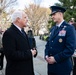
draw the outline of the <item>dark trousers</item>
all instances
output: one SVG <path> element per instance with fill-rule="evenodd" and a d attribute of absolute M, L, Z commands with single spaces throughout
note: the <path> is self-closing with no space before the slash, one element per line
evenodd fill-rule
<path fill-rule="evenodd" d="M 48 73 L 48 75 L 70 75 L 70 73 L 65 73 L 67 74 L 63 73 Z"/>
<path fill-rule="evenodd" d="M 76 75 L 76 57 L 73 58 L 74 63 L 73 70 L 73 75 Z"/>

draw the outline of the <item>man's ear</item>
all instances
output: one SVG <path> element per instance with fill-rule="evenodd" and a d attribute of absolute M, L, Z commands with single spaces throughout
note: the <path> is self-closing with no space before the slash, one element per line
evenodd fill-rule
<path fill-rule="evenodd" d="M 19 16 L 16 20 L 16 22 L 19 22 L 20 20 Z"/>

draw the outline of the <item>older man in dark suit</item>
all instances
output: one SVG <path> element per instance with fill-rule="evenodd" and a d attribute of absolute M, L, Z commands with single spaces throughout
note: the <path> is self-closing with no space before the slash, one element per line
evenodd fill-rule
<path fill-rule="evenodd" d="M 52 11 L 51 16 L 53 20 L 56 24 L 51 30 L 51 32 L 50 36 L 46 45 L 45 52 L 45 58 L 48 64 L 48 75 L 70 75 L 70 74 L 72 70 L 72 66 L 73 68 L 72 64 L 71 57 L 74 52 L 75 48 L 75 30 L 73 26 L 71 25 L 70 25 L 64 21 L 63 16 L 63 15 L 66 10 L 64 8 L 56 6 L 52 6 L 50 7 Z"/>
<path fill-rule="evenodd" d="M 3 44 L 4 52 L 7 62 L 6 68 L 5 75 L 34 75 L 33 64 L 33 58 L 32 57 L 36 54 L 36 50 L 31 49 L 29 45 L 28 38 L 26 34 L 23 30 L 24 27 L 26 27 L 28 19 L 27 21 L 27 15 L 22 11 L 15 11 L 12 15 L 12 22 L 13 22 L 10 28 L 6 30 L 3 36 Z"/>

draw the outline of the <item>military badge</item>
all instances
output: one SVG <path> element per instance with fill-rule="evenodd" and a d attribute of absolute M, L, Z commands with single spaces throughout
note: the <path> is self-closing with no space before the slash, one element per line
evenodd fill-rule
<path fill-rule="evenodd" d="M 60 43 L 63 42 L 62 38 L 60 38 L 59 41 Z"/>
<path fill-rule="evenodd" d="M 66 30 L 61 30 L 58 35 L 61 36 L 65 36 L 66 34 Z"/>
<path fill-rule="evenodd" d="M 64 26 L 63 29 L 64 30 L 67 26 Z"/>

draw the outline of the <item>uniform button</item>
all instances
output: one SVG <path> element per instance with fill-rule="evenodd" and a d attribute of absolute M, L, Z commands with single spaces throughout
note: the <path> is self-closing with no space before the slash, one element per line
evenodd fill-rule
<path fill-rule="evenodd" d="M 51 47 L 50 47 L 51 49 L 53 48 Z"/>
<path fill-rule="evenodd" d="M 52 40 L 52 42 L 53 42 L 53 41 Z"/>

